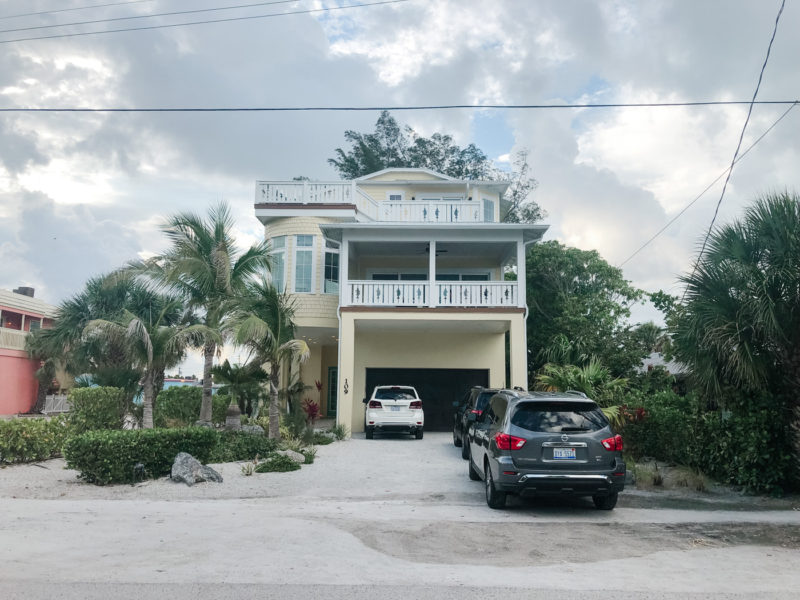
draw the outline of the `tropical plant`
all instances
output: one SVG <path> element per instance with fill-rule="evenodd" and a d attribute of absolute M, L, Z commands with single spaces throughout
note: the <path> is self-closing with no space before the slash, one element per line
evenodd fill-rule
<path fill-rule="evenodd" d="M 612 378 L 609 370 L 595 359 L 591 359 L 585 367 L 579 367 L 572 365 L 560 365 L 548 364 L 543 368 L 542 373 L 536 378 L 539 388 L 548 391 L 564 391 L 571 390 L 581 392 L 600 403 L 608 406 L 627 385 L 627 380 L 622 378 Z"/>
<path fill-rule="evenodd" d="M 197 345 L 203 340 L 219 339 L 217 333 L 204 325 L 196 324 L 180 324 L 182 303 L 177 298 L 159 295 L 148 291 L 150 297 L 148 317 L 142 318 L 125 309 L 116 320 L 97 319 L 89 322 L 84 330 L 86 338 L 97 337 L 126 350 L 130 357 L 132 364 L 141 369 L 143 393 L 143 425 L 145 429 L 153 428 L 153 411 L 156 397 L 163 384 L 166 369 L 175 366 L 183 360 L 187 347 Z"/>
<path fill-rule="evenodd" d="M 210 208 L 207 219 L 192 213 L 181 213 L 170 217 L 162 228 L 172 245 L 165 253 L 145 261 L 131 263 L 127 271 L 144 276 L 184 298 L 188 308 L 201 311 L 201 323 L 216 334 L 207 338 L 201 343 L 204 359 L 203 376 L 203 397 L 198 421 L 210 422 L 212 414 L 212 382 L 211 371 L 215 354 L 229 331 L 231 318 L 238 309 L 249 282 L 269 269 L 269 248 L 265 240 L 240 253 L 234 242 L 232 213 L 226 203 Z"/>
<path fill-rule="evenodd" d="M 215 382 L 225 384 L 218 393 L 227 393 L 231 398 L 231 404 L 236 403 L 242 413 L 248 414 L 254 418 L 258 418 L 259 404 L 263 391 L 262 384 L 268 381 L 269 377 L 259 364 L 253 362 L 243 365 L 237 364 L 233 365 L 226 359 L 223 363 L 212 368 L 212 375 Z"/>
<path fill-rule="evenodd" d="M 126 311 L 141 316 L 149 313 L 151 295 L 145 287 L 131 280 L 105 275 L 89 279 L 82 291 L 59 305 L 51 328 L 39 329 L 28 337 L 28 351 L 33 358 L 42 362 L 39 377 L 41 382 L 53 381 L 49 373 L 54 373 L 56 368 L 62 368 L 72 375 L 90 374 L 93 384 L 121 388 L 132 399 L 139 386 L 140 372 L 132 364 L 124 343 L 120 340 L 84 336 L 84 329 L 90 321 L 98 319 L 113 320 Z"/>
<path fill-rule="evenodd" d="M 800 456 L 800 397 L 796 392 L 800 386 L 800 197 L 794 193 L 785 192 L 761 197 L 748 209 L 740 220 L 717 228 L 708 236 L 705 250 L 698 259 L 693 272 L 681 278 L 686 285 L 685 301 L 672 311 L 669 322 L 673 336 L 675 357 L 691 367 L 694 379 L 705 392 L 742 414 L 749 413 L 747 406 L 730 406 L 728 387 L 753 393 L 768 392 L 772 399 L 770 412 L 773 419 L 787 427 L 793 415 L 795 430 L 794 442 L 795 464 Z"/>
<path fill-rule="evenodd" d="M 260 364 L 268 363 L 270 386 L 269 421 L 269 438 L 280 439 L 280 416 L 278 400 L 281 366 L 288 361 L 301 363 L 308 359 L 310 352 L 308 347 L 304 341 L 294 339 L 294 309 L 287 295 L 278 292 L 276 288 L 264 278 L 249 283 L 236 321 L 235 332 L 235 341 L 250 348 Z"/>

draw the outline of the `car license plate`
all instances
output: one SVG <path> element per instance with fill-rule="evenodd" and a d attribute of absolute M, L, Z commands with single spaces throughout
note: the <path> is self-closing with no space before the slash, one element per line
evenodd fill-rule
<path fill-rule="evenodd" d="M 400 406 L 392 406 L 390 407 L 391 411 L 400 411 L 402 407 Z"/>
<path fill-rule="evenodd" d="M 553 459 L 564 459 L 568 460 L 576 458 L 575 448 L 553 448 Z"/>

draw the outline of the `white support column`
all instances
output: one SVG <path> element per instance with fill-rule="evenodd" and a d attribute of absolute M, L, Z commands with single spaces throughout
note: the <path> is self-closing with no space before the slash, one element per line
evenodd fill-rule
<path fill-rule="evenodd" d="M 526 253 L 526 247 L 521 235 L 517 242 L 517 282 L 518 304 L 519 307 L 524 308 L 527 306 L 526 295 L 526 265 L 525 261 Z"/>
<path fill-rule="evenodd" d="M 345 425 L 351 433 L 363 430 L 363 415 L 361 402 L 356 402 L 359 397 L 358 390 L 355 389 L 355 322 L 352 312 L 343 312 L 340 317 L 339 356 L 337 414 L 337 424 Z M 362 418 L 355 418 L 356 413 Z"/>
<path fill-rule="evenodd" d="M 349 280 L 349 241 L 347 238 L 346 233 L 343 232 L 340 253 L 340 291 L 339 306 L 348 306 L 351 304 Z"/>
<path fill-rule="evenodd" d="M 20 330 L 24 332 L 25 330 L 25 313 L 21 314 L 21 328 Z"/>
<path fill-rule="evenodd" d="M 430 240 L 429 245 L 429 307 L 436 307 L 438 304 L 438 299 L 436 277 L 436 240 Z"/>

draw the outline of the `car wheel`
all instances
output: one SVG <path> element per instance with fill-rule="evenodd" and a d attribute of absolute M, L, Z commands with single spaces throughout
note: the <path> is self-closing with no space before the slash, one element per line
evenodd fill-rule
<path fill-rule="evenodd" d="M 480 481 L 481 477 L 475 468 L 472 461 L 471 457 L 469 457 L 468 464 L 468 472 L 470 480 L 475 481 Z"/>
<path fill-rule="evenodd" d="M 608 495 L 597 495 L 593 496 L 593 501 L 596 508 L 602 510 L 612 510 L 615 506 L 617 502 L 618 498 L 618 492 L 613 493 Z"/>
<path fill-rule="evenodd" d="M 457 426 L 454 425 L 453 430 L 453 443 L 455 447 L 461 447 L 463 442 L 462 443 L 462 439 L 457 436 Z"/>
<path fill-rule="evenodd" d="M 487 505 L 493 509 L 505 508 L 507 494 L 504 492 L 497 491 L 494 485 L 491 469 L 488 464 L 485 467 L 485 484 Z"/>
<path fill-rule="evenodd" d="M 415 438 L 419 440 L 419 439 L 423 439 L 423 435 L 424 433 L 423 429 L 418 429 L 415 433 Z"/>
<path fill-rule="evenodd" d="M 374 427 L 366 427 L 365 430 L 365 435 L 366 439 L 373 439 L 374 435 Z"/>
<path fill-rule="evenodd" d="M 468 440 L 464 439 L 461 449 L 461 455 L 462 459 L 468 460 L 470 457 L 470 449 L 469 445 Z"/>

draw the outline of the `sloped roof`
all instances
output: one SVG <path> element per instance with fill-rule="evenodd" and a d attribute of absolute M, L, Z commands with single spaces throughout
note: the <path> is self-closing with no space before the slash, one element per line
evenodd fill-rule
<path fill-rule="evenodd" d="M 6 308 L 10 310 L 16 310 L 50 318 L 54 317 L 57 308 L 39 299 L 16 293 L 8 290 L 0 289 L 0 308 Z"/>
<path fill-rule="evenodd" d="M 425 173 L 444 181 L 449 181 L 456 182 L 460 180 L 426 168 L 398 167 L 394 167 L 392 168 L 387 168 L 355 179 L 355 181 L 361 182 L 368 181 L 385 174 L 390 173 L 401 173 L 406 172 L 421 173 Z"/>

